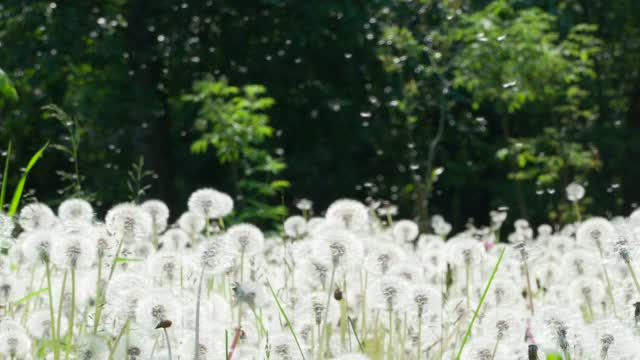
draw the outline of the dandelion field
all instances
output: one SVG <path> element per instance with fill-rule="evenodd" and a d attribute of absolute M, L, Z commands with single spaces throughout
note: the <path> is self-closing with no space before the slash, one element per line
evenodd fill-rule
<path fill-rule="evenodd" d="M 513 233 L 500 234 L 508 213 L 504 209 L 492 212 L 492 226 L 450 234 L 451 226 L 439 215 L 432 219 L 435 234 L 420 234 L 414 221 L 395 219 L 393 206 L 367 206 L 355 200 L 336 200 L 322 217 L 309 217 L 311 202 L 303 201 L 298 204 L 304 215 L 293 215 L 283 222 L 282 232 L 267 236 L 257 227 L 247 223 L 226 225 L 224 220 L 235 204 L 229 195 L 206 187 L 191 194 L 187 210 L 175 224 L 168 224 L 169 208 L 160 200 L 115 205 L 103 220 L 96 218 L 90 202 L 71 198 L 61 203 L 56 212 L 42 202 L 25 205 L 15 217 L 0 215 L 0 234 L 5 251 L 0 258 L 0 355 L 2 359 L 318 359 L 360 360 L 371 359 L 637 359 L 640 286 L 636 274 L 640 212 L 612 219 L 592 218 L 557 229 L 544 224 L 533 230 L 525 220 L 516 220 Z M 585 192 L 580 186 L 568 187 L 568 196 L 578 202 Z"/>
<path fill-rule="evenodd" d="M 640 167 L 632 165 L 640 153 L 640 0 L 370 0 L 366 1 L 216 0 L 110 0 L 102 1 L 0 0 L 0 360 L 640 360 Z"/>

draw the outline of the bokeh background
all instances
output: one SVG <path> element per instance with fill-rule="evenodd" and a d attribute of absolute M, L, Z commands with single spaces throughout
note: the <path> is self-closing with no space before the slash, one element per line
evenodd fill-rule
<path fill-rule="evenodd" d="M 48 140 L 52 143 L 28 178 L 29 197 L 54 205 L 66 196 L 91 197 L 102 211 L 117 202 L 140 198 L 163 198 L 176 212 L 185 208 L 188 194 L 199 187 L 212 186 L 236 196 L 239 215 L 257 222 L 278 221 L 300 198 L 312 199 L 317 213 L 338 197 L 389 201 L 399 206 L 400 216 L 418 219 L 425 230 L 432 214 L 443 214 L 458 230 L 469 221 L 488 223 L 489 211 L 506 205 L 511 217 L 555 224 L 572 220 L 573 213 L 565 195 L 565 187 L 575 180 L 586 186 L 587 196 L 579 203 L 584 213 L 607 215 L 629 213 L 640 196 L 640 166 L 640 2 L 633 0 L 424 0 L 402 1 L 184 0 L 23 1 L 4 0 L 0 5 L 0 149 L 12 142 L 10 183 L 15 184 L 30 156 Z"/>

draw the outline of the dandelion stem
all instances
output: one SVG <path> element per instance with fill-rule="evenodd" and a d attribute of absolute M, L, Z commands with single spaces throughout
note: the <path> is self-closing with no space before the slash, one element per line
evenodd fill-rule
<path fill-rule="evenodd" d="M 422 320 L 423 316 L 421 312 L 420 313 L 418 319 L 418 326 L 417 345 L 417 359 L 420 359 L 421 357 L 422 334 Z"/>
<path fill-rule="evenodd" d="M 196 304 L 196 308 L 195 331 L 195 338 L 194 359 L 199 360 L 199 345 L 200 347 L 199 338 L 200 312 L 200 308 L 202 288 L 205 269 L 203 265 L 200 275 Z"/>
<path fill-rule="evenodd" d="M 638 281 L 636 274 L 630 261 L 625 261 L 625 262 L 630 273 L 634 282 L 636 288 L 639 294 L 640 294 L 640 284 Z"/>
<path fill-rule="evenodd" d="M 172 360 L 172 352 L 170 340 L 166 326 L 165 328 L 164 326 L 163 330 L 168 351 L 169 359 L 170 360 Z"/>
<path fill-rule="evenodd" d="M 96 286 L 95 309 L 94 323 L 93 330 L 93 335 L 97 335 L 98 324 L 99 318 L 99 308 L 102 306 L 101 301 L 102 297 L 101 294 L 102 290 L 101 288 L 102 266 L 102 260 L 103 262 L 102 256 L 98 256 L 98 264 Z"/>
<path fill-rule="evenodd" d="M 504 255 L 506 247 L 502 249 L 502 250 L 496 263 L 489 279 L 484 290 L 480 300 L 477 306 L 471 321 L 468 327 L 464 337 L 457 355 L 455 360 L 460 360 L 462 352 L 467 341 L 469 337 L 475 321 L 486 296 L 489 290 L 496 273 L 497 273 L 500 264 Z"/>
<path fill-rule="evenodd" d="M 110 351 L 108 358 L 110 360 L 112 360 L 115 352 L 117 349 L 119 343 L 123 335 L 128 329 L 130 321 L 128 318 L 125 323 L 122 327 L 111 348 Z"/>
<path fill-rule="evenodd" d="M 320 345 L 318 357 L 320 359 L 322 358 L 324 349 L 323 345 L 325 338 L 328 334 L 327 333 L 327 321 L 333 285 L 335 278 L 336 267 L 335 262 L 332 266 L 332 270 L 329 283 L 327 295 L 327 299 L 325 305 L 323 319 L 322 323 L 324 327 L 322 332 L 319 336 L 320 341 Z"/>
<path fill-rule="evenodd" d="M 576 217 L 577 221 L 579 222 L 583 221 L 581 219 L 581 214 L 579 206 L 577 201 L 574 201 L 573 204 L 574 210 Z"/>
<path fill-rule="evenodd" d="M 500 338 L 499 336 L 496 340 L 492 353 L 491 358 L 491 360 L 494 360 L 500 340 Z"/>
<path fill-rule="evenodd" d="M 524 270 L 527 282 L 527 291 L 531 315 L 534 315 L 534 308 L 533 295 L 531 283 L 531 279 L 529 269 L 528 262 L 525 256 L 523 259 Z"/>
<path fill-rule="evenodd" d="M 393 340 L 393 321 L 392 323 L 393 317 L 393 313 L 392 309 L 388 309 L 388 320 L 389 332 L 388 337 L 387 356 L 388 360 L 392 360 L 393 358 L 393 350 L 392 346 Z"/>
<path fill-rule="evenodd" d="M 71 304 L 70 317 L 67 335 L 65 354 L 65 360 L 69 358 L 70 351 L 73 338 L 74 327 L 75 311 L 76 279 L 76 271 L 75 267 L 72 267 L 71 272 Z"/>
<path fill-rule="evenodd" d="M 58 340 L 58 344 L 60 339 L 62 310 L 63 306 L 64 298 L 64 293 L 66 285 L 67 273 L 66 269 L 63 276 L 62 285 L 60 291 L 58 309 L 56 329 L 56 339 Z M 59 358 L 59 350 L 56 351 L 57 355 L 58 356 L 54 356 L 55 360 Z"/>
<path fill-rule="evenodd" d="M 51 277 L 50 264 L 48 258 L 45 262 L 45 266 L 46 274 L 48 289 L 49 304 L 50 316 L 50 321 L 51 337 L 53 342 L 54 348 L 54 358 L 57 351 L 57 343 L 55 321 L 55 317 L 53 305 L 53 299 L 52 288 Z"/>
<path fill-rule="evenodd" d="M 465 264 L 465 281 L 466 289 L 465 293 L 466 297 L 466 306 L 469 310 L 471 306 L 470 301 L 470 266 L 469 264 Z"/>

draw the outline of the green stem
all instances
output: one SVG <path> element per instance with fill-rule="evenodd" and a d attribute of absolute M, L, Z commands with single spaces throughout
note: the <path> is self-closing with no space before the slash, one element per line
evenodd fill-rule
<path fill-rule="evenodd" d="M 51 338 L 54 345 L 54 357 L 56 352 L 57 346 L 55 321 L 55 317 L 53 305 L 53 299 L 52 288 L 51 277 L 50 264 L 48 260 L 45 260 L 45 264 L 46 274 L 48 289 L 49 304 L 50 316 L 50 320 Z"/>
<path fill-rule="evenodd" d="M 527 259 L 523 256 L 523 261 L 525 276 L 526 276 L 527 284 L 528 297 L 531 314 L 532 315 L 534 315 L 534 309 L 533 294 L 532 290 L 531 281 Z"/>
<path fill-rule="evenodd" d="M 466 305 L 467 309 L 470 309 L 471 305 L 470 300 L 470 266 L 469 264 L 465 264 L 465 281 L 466 289 L 465 293 L 466 297 Z"/>
<path fill-rule="evenodd" d="M 94 336 L 97 335 L 97 332 L 99 320 L 99 309 L 102 305 L 102 296 L 101 292 L 102 292 L 101 286 L 102 266 L 102 256 L 98 256 L 98 268 L 96 284 L 95 312 L 94 320 L 93 333 Z"/>
<path fill-rule="evenodd" d="M 423 316 L 421 312 L 419 315 L 418 322 L 418 330 L 417 349 L 417 359 L 420 359 L 421 357 L 422 336 L 422 320 Z"/>
<path fill-rule="evenodd" d="M 577 201 L 574 201 L 573 204 L 574 209 L 577 221 L 579 222 L 583 221 L 581 219 L 581 214 L 579 206 Z"/>
<path fill-rule="evenodd" d="M 73 338 L 74 327 L 75 311 L 76 276 L 76 271 L 74 267 L 71 270 L 71 308 L 70 317 L 67 336 L 65 354 L 65 360 L 69 360 L 69 355 Z"/>
<path fill-rule="evenodd" d="M 64 299 L 64 293 L 66 285 L 67 273 L 66 269 L 63 276 L 61 291 L 60 292 L 57 317 L 56 332 L 56 338 L 59 342 L 60 338 L 61 326 L 62 311 Z M 59 350 L 57 345 L 54 354 L 54 359 L 59 359 Z"/>
<path fill-rule="evenodd" d="M 200 312 L 200 308 L 202 288 L 205 267 L 203 265 L 200 275 L 197 297 L 196 308 L 195 333 L 195 338 L 194 359 L 199 360 L 199 334 Z"/>
<path fill-rule="evenodd" d="M 119 343 L 123 335 L 128 329 L 130 321 L 128 318 L 125 323 L 121 329 L 110 350 L 109 357 L 108 355 L 108 360 L 112 360 L 115 352 L 117 349 Z M 126 350 L 125 348 L 125 352 L 126 354 Z"/>
<path fill-rule="evenodd" d="M 459 350 L 455 360 L 460 360 L 461 355 L 465 345 L 469 337 L 475 321 L 477 317 L 481 307 L 487 294 L 504 255 L 506 248 L 507 247 L 503 248 L 495 265 L 491 275 L 487 283 L 480 300 L 477 306 L 471 321 L 468 327 Z"/>
<path fill-rule="evenodd" d="M 388 360 L 392 360 L 393 358 L 393 353 L 392 348 L 393 338 L 392 340 L 393 334 L 393 323 L 392 321 L 393 317 L 393 313 L 392 309 L 388 309 L 388 318 L 389 334 L 388 338 L 387 355 Z"/>
<path fill-rule="evenodd" d="M 324 326 L 323 330 L 319 337 L 320 339 L 320 350 L 318 355 L 320 360 L 323 355 L 324 350 L 323 345 L 325 338 L 328 334 L 326 334 L 327 322 L 328 315 L 333 285 L 335 278 L 336 266 L 334 263 L 332 266 L 332 270 L 329 283 L 327 295 L 327 299 L 325 305 L 325 310 L 322 323 Z"/>
<path fill-rule="evenodd" d="M 635 272 L 630 262 L 631 261 L 625 261 L 626 264 L 628 269 L 629 270 L 635 285 L 638 292 L 640 295 L 640 283 L 639 283 Z"/>
<path fill-rule="evenodd" d="M 166 327 L 163 329 L 165 337 L 165 341 L 167 345 L 169 360 L 172 360 L 172 351 L 169 336 Z"/>

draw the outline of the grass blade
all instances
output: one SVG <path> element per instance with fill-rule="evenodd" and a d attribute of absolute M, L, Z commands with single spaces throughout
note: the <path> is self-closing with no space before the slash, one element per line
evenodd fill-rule
<path fill-rule="evenodd" d="M 360 351 L 364 353 L 364 348 L 362 344 L 356 331 L 356 329 L 353 321 L 351 317 L 349 315 L 348 317 L 348 321 L 351 326 L 351 328 L 359 346 L 360 350 Z"/>
<path fill-rule="evenodd" d="M 0 210 L 2 210 L 4 206 L 4 202 L 6 191 L 7 184 L 8 180 L 8 174 L 9 164 L 11 153 L 12 147 L 12 143 L 13 142 L 9 141 L 8 149 L 6 155 L 5 163 L 4 168 L 0 193 Z"/>
<path fill-rule="evenodd" d="M 479 303 L 476 308 L 474 314 L 464 337 L 457 355 L 455 360 L 460 360 L 462 352 L 470 334 L 474 323 L 477 317 L 486 296 L 489 290 L 493 280 L 501 262 L 506 249 L 506 246 L 501 252 L 495 266 L 487 283 L 484 290 Z"/>
<path fill-rule="evenodd" d="M 16 306 L 25 302 L 34 297 L 44 293 L 48 291 L 48 288 L 45 288 L 35 291 L 32 292 L 20 299 L 13 303 L 14 306 Z"/>
<path fill-rule="evenodd" d="M 267 283 L 272 294 L 281 313 L 285 319 L 288 327 L 295 341 L 300 353 L 303 360 L 305 360 L 305 356 L 303 351 L 301 347 L 296 334 L 290 322 L 288 317 L 285 312 L 276 294 L 269 281 L 267 279 Z"/>
<path fill-rule="evenodd" d="M 41 149 L 32 156 L 26 168 L 24 173 L 20 179 L 18 184 L 14 192 L 10 208 L 8 214 L 10 215 L 14 215 L 18 208 L 22 195 L 26 181 L 28 173 L 33 167 L 42 155 L 44 151 L 48 146 L 49 142 L 47 142 Z"/>

